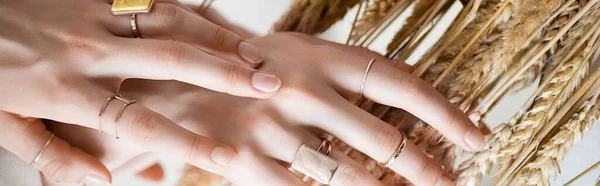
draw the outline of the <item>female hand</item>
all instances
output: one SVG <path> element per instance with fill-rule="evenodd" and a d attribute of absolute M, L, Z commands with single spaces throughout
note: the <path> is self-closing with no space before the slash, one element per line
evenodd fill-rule
<path fill-rule="evenodd" d="M 140 104 L 129 105 L 124 111 L 117 125 L 112 125 L 123 106 L 113 100 L 102 117 L 100 125 L 98 115 L 108 98 L 118 94 L 120 82 L 129 78 L 175 80 L 234 95 L 258 98 L 268 98 L 275 94 L 281 83 L 275 76 L 253 69 L 262 59 L 258 49 L 244 41 L 237 35 L 207 21 L 175 0 L 157 0 L 150 13 L 137 15 L 137 27 L 144 39 L 133 39 L 129 16 L 115 16 L 110 13 L 112 0 L 20 0 L 20 1 L 0 1 L 0 53 L 0 88 L 0 128 L 0 145 L 14 153 L 57 181 L 66 182 L 81 182 L 87 178 L 110 183 L 110 176 L 107 170 L 82 151 L 70 148 L 69 144 L 58 138 L 51 138 L 38 118 L 76 124 L 95 129 L 104 126 L 104 132 L 115 135 L 113 131 L 119 131 L 118 136 L 154 151 L 166 152 L 201 167 L 219 167 L 224 165 L 211 160 L 211 153 L 217 146 L 232 152 L 231 148 L 217 142 L 185 130 L 163 116 L 148 109 Z M 49 142 L 45 151 L 40 150 Z M 234 154 L 225 158 L 233 158 Z"/>
<path fill-rule="evenodd" d="M 276 96 L 266 100 L 238 98 L 175 82 L 156 82 L 140 80 L 129 80 L 124 83 L 123 94 L 135 98 L 149 107 L 170 118 L 187 129 L 231 145 L 235 148 L 238 156 L 228 167 L 207 170 L 224 176 L 237 185 L 306 185 L 283 165 L 290 163 L 301 145 L 305 144 L 313 148 L 318 146 L 324 133 L 329 133 L 379 162 L 387 161 L 399 145 L 402 135 L 397 129 L 355 106 L 349 101 L 357 97 L 364 71 L 371 57 L 376 59 L 366 80 L 364 96 L 376 102 L 404 109 L 435 127 L 447 137 L 466 150 L 475 151 L 483 148 L 485 141 L 483 136 L 464 114 L 433 89 L 430 85 L 406 72 L 395 69 L 382 57 L 363 50 L 330 43 L 299 34 L 277 34 L 250 40 L 268 54 L 261 69 L 277 74 L 285 82 Z M 390 168 L 417 185 L 453 185 L 452 181 L 444 175 L 440 166 L 422 152 L 412 142 L 407 142 L 404 150 Z M 331 180 L 330 185 L 383 185 L 368 170 L 338 150 L 333 150 L 331 157 L 339 162 L 339 168 Z"/>

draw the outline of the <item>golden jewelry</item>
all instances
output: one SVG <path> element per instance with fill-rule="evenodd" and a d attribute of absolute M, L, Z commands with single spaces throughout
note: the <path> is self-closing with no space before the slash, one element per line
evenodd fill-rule
<path fill-rule="evenodd" d="M 402 134 L 402 138 L 401 142 L 398 147 L 395 151 L 395 152 L 390 159 L 383 163 L 380 163 L 385 167 L 390 167 L 400 155 L 405 147 L 406 143 L 406 135 Z"/>
<path fill-rule="evenodd" d="M 141 39 L 142 37 L 137 26 L 137 14 L 131 14 L 130 17 L 130 24 L 132 32 L 133 37 L 136 38 Z"/>
<path fill-rule="evenodd" d="M 324 137 L 323 137 L 320 145 L 317 149 L 317 151 L 325 155 L 330 156 L 331 154 L 332 149 L 332 145 L 331 141 L 330 141 Z"/>
<path fill-rule="evenodd" d="M 337 161 L 305 145 L 302 145 L 297 152 L 291 164 L 294 169 L 316 180 L 323 184 L 329 184 L 333 176 L 337 170 L 339 165 Z"/>
<path fill-rule="evenodd" d="M 370 60 L 368 64 L 364 73 L 360 88 L 359 95 L 359 99 L 363 97 L 364 89 L 368 74 L 372 66 L 372 65 L 375 61 L 374 57 L 373 59 Z"/>
<path fill-rule="evenodd" d="M 102 108 L 99 114 L 98 119 L 98 128 L 100 133 L 103 133 L 103 129 L 101 119 L 103 114 L 112 100 L 117 100 L 123 102 L 124 104 L 120 111 L 119 111 L 115 120 L 113 124 L 114 130 L 114 134 L 116 139 L 119 139 L 117 127 L 118 122 L 120 119 L 125 109 L 130 105 L 136 103 L 136 100 L 132 100 L 119 96 L 121 95 L 115 95 L 117 96 L 110 97 L 106 102 Z"/>
<path fill-rule="evenodd" d="M 114 0 L 112 4 L 111 11 L 112 15 L 124 15 L 140 13 L 148 13 L 151 9 L 154 2 L 153 0 Z"/>
<path fill-rule="evenodd" d="M 51 142 L 54 136 L 55 136 L 54 133 L 51 133 L 51 135 L 39 152 L 32 162 L 30 163 L 30 167 L 34 167 L 34 166 L 40 159 L 42 155 Z"/>

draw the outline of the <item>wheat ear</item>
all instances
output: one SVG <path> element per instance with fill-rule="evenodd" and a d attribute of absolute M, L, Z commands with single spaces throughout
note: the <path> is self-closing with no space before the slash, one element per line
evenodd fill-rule
<path fill-rule="evenodd" d="M 489 50 L 483 53 L 480 63 L 485 66 L 483 74 L 479 74 L 479 78 L 478 83 L 474 85 L 472 89 L 462 90 L 463 92 L 467 91 L 467 97 L 461 100 L 460 108 L 467 111 L 470 105 L 480 94 L 483 91 L 491 85 L 497 77 L 504 73 L 512 63 L 515 55 L 530 45 L 530 36 L 536 34 L 536 32 L 556 11 L 563 4 L 564 0 L 541 0 L 539 1 L 529 1 L 513 15 L 513 18 L 507 22 L 508 29 L 503 30 L 501 37 L 496 43 L 493 43 Z"/>
<path fill-rule="evenodd" d="M 328 1 L 316 0 L 296 0 L 289 10 L 274 26 L 275 31 L 279 32 L 288 31 L 295 31 L 310 34 L 315 34 L 320 33 L 326 30 L 336 22 L 342 19 L 348 10 L 360 2 L 360 0 L 332 0 Z"/>
<path fill-rule="evenodd" d="M 486 22 L 491 19 L 499 5 L 501 4 L 501 0 L 487 0 L 482 4 L 473 21 L 465 27 L 465 29 L 458 35 L 456 39 L 451 42 L 443 51 L 440 56 L 436 61 L 428 70 L 424 75 L 424 79 L 425 79 L 432 83 L 442 72 L 467 44 L 467 42 L 476 36 L 477 32 L 481 30 L 485 30 Z M 473 52 L 472 48 L 477 48 L 481 41 L 476 37 L 475 42 L 469 51 L 465 56 L 471 56 L 469 53 Z M 497 26 L 491 25 L 488 27 L 494 28 Z"/>
<path fill-rule="evenodd" d="M 544 185 L 549 185 L 549 180 L 560 173 L 559 163 L 563 160 L 567 152 L 571 146 L 580 141 L 584 134 L 589 131 L 592 126 L 600 116 L 600 111 L 596 106 L 595 108 L 597 95 L 584 107 L 582 107 L 576 114 L 572 116 L 571 120 L 560 128 L 559 132 L 551 138 L 541 148 L 536 154 L 535 160 L 527 164 L 520 174 L 521 176 L 519 180 L 521 184 L 533 185 L 541 182 Z"/>
<path fill-rule="evenodd" d="M 600 12 L 598 5 L 593 4 L 589 4 L 585 6 L 590 8 L 585 12 L 578 10 L 576 15 L 570 17 L 568 22 L 559 29 L 555 36 L 551 41 L 547 41 L 541 49 L 550 48 L 554 45 L 553 42 L 563 37 L 561 33 L 567 32 L 566 35 L 561 43 L 563 47 L 558 50 L 556 54 L 551 57 L 554 65 L 564 64 L 568 59 L 572 57 L 577 50 L 573 50 L 573 48 L 579 48 L 587 38 L 591 36 L 593 32 L 589 32 L 589 30 L 596 29 L 600 25 L 596 24 L 594 20 L 599 16 Z M 501 96 L 506 91 L 511 87 L 512 83 L 518 79 L 519 74 L 523 73 L 525 69 L 521 69 L 509 78 L 500 88 L 473 112 L 486 113 Z M 535 56 L 541 56 L 544 51 L 541 50 L 536 52 L 534 57 L 521 67 L 523 68 L 527 68 L 537 62 Z M 546 77 L 553 77 L 558 71 L 557 67 L 552 70 L 546 70 Z M 549 83 L 550 79 L 545 78 L 540 86 L 543 88 Z M 535 94 L 539 94 L 542 89 L 538 89 Z M 532 103 L 534 100 L 530 98 L 527 102 Z"/>
<path fill-rule="evenodd" d="M 551 80 L 551 84 L 538 96 L 539 102 L 535 104 L 527 113 L 525 118 L 521 122 L 516 124 L 513 128 L 514 133 L 511 136 L 508 142 L 504 145 L 495 158 L 498 163 L 495 172 L 500 173 L 507 174 L 510 164 L 514 162 L 516 156 L 523 151 L 530 141 L 548 120 L 549 116 L 553 116 L 563 104 L 573 93 L 588 72 L 589 68 L 589 60 L 585 60 L 585 55 L 590 51 L 591 47 L 587 47 L 584 49 L 580 50 L 578 55 L 571 60 L 560 67 L 560 72 Z"/>

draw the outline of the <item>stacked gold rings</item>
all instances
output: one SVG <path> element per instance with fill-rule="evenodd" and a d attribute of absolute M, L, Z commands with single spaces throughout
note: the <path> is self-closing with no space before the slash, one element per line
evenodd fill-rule
<path fill-rule="evenodd" d="M 122 96 L 117 95 L 107 99 L 106 103 L 103 106 L 98 116 L 98 129 L 100 133 L 103 133 L 102 116 L 106 110 L 109 104 L 112 100 L 117 100 L 123 102 L 123 106 L 118 113 L 116 118 L 114 122 L 113 121 L 114 133 L 116 139 L 119 139 L 117 127 L 118 122 L 120 119 L 124 111 L 128 106 L 133 104 L 137 102 L 136 101 L 121 97 Z"/>

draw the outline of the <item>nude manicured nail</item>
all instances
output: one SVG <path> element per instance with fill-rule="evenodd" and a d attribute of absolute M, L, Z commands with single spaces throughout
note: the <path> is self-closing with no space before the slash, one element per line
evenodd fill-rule
<path fill-rule="evenodd" d="M 241 42 L 238 47 L 239 52 L 240 56 L 246 60 L 247 61 L 253 64 L 261 63 L 262 61 L 260 51 L 259 49 L 250 44 L 245 42 Z"/>
<path fill-rule="evenodd" d="M 442 175 L 442 177 L 437 181 L 436 186 L 455 186 L 455 184 L 448 176 L 444 175 Z"/>
<path fill-rule="evenodd" d="M 483 135 L 476 127 L 470 127 L 469 131 L 466 134 L 464 138 L 465 142 L 472 148 L 472 150 L 478 151 L 483 149 L 485 147 L 486 143 L 485 137 Z"/>
<path fill-rule="evenodd" d="M 95 175 L 87 175 L 86 178 L 85 176 L 81 182 L 82 185 L 87 186 L 110 186 L 111 184 L 107 181 L 100 177 Z"/>
<path fill-rule="evenodd" d="M 252 86 L 258 90 L 269 93 L 277 91 L 281 86 L 281 81 L 280 79 L 273 75 L 263 73 L 259 72 L 257 72 L 253 74 L 252 79 Z"/>
<path fill-rule="evenodd" d="M 236 154 L 234 150 L 230 148 L 222 146 L 216 146 L 211 155 L 212 160 L 216 163 L 222 166 L 226 166 L 230 164 L 236 156 Z"/>

